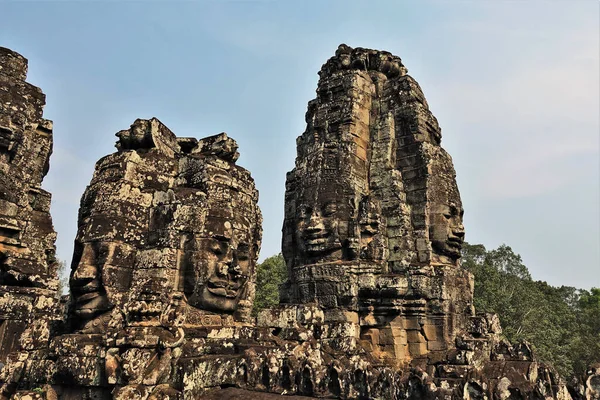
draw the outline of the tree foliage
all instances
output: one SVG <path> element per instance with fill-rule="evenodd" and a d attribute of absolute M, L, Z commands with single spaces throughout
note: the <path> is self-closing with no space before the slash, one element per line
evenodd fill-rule
<path fill-rule="evenodd" d="M 59 279 L 58 286 L 57 294 L 58 298 L 68 293 L 69 289 L 68 280 L 69 282 L 69 273 L 66 262 L 63 260 L 57 260 L 58 265 L 57 268 L 57 274 Z"/>
<path fill-rule="evenodd" d="M 593 288 L 590 292 L 566 286 L 554 287 L 542 281 L 534 281 L 519 255 L 506 245 L 489 251 L 481 244 L 472 245 L 465 243 L 463 250 L 463 266 L 471 271 L 475 277 L 474 304 L 478 312 L 492 312 L 498 314 L 502 323 L 504 335 L 511 341 L 527 340 L 534 346 L 537 355 L 541 360 L 553 364 L 564 377 L 581 374 L 589 363 L 600 361 L 600 289 Z"/>
<path fill-rule="evenodd" d="M 276 306 L 279 302 L 279 285 L 285 281 L 287 277 L 287 272 L 285 262 L 281 253 L 277 255 L 269 257 L 261 263 L 257 265 L 256 295 L 254 303 L 254 313 L 256 314 L 263 309 Z"/>

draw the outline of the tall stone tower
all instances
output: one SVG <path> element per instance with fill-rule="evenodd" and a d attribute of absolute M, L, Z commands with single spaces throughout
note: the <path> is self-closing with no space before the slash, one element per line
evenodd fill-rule
<path fill-rule="evenodd" d="M 463 211 L 451 158 L 441 146 L 441 131 L 417 82 L 410 76 L 399 58 L 385 52 L 340 45 L 335 55 L 322 66 L 316 99 L 310 101 L 306 115 L 307 129 L 297 140 L 296 167 L 287 175 L 283 235 L 283 253 L 288 266 L 289 280 L 282 288 L 282 301 L 290 303 L 316 303 L 325 309 L 331 320 L 339 318 L 341 308 L 360 321 L 361 337 L 380 357 L 402 362 L 425 357 L 430 353 L 446 350 L 472 313 L 472 278 L 459 264 L 464 234 L 462 219 Z"/>
<path fill-rule="evenodd" d="M 55 257 L 55 242 L 56 236 L 49 211 L 51 195 L 41 187 L 42 181 L 48 170 L 53 141 L 52 132 L 52 122 L 42 117 L 45 96 L 40 89 L 25 81 L 27 73 L 27 59 L 8 49 L 0 47 L 0 362 L 5 363 L 9 353 L 20 348 L 31 350 L 46 346 L 49 334 L 49 320 L 60 318 L 54 314 L 58 287 L 57 264 Z M 28 324 L 32 329 L 28 337 L 21 337 Z"/>

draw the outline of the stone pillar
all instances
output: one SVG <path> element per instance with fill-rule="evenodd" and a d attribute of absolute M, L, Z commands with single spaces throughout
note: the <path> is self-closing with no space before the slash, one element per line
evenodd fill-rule
<path fill-rule="evenodd" d="M 2 372 L 3 378 L 8 382 L 20 376 L 26 381 L 35 383 L 45 374 L 44 369 L 48 363 L 39 361 L 47 353 L 51 331 L 62 316 L 58 309 L 58 291 L 57 261 L 55 257 L 55 234 L 50 213 L 51 194 L 41 188 L 42 181 L 48 170 L 53 141 L 52 122 L 41 117 L 46 98 L 40 89 L 26 82 L 27 59 L 8 49 L 0 47 L 0 364 L 11 363 Z"/>

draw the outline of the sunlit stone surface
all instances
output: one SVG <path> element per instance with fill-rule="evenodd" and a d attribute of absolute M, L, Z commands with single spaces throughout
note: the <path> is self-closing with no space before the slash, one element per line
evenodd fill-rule
<path fill-rule="evenodd" d="M 179 138 L 157 119 L 136 120 L 129 129 L 118 132 L 117 152 L 98 160 L 92 180 L 82 197 L 70 279 L 71 299 L 64 312 L 54 301 L 56 282 L 48 194 L 39 189 L 51 148 L 51 125 L 40 118 L 43 94 L 24 82 L 26 60 L 15 53 L 0 48 L 0 130 L 1 202 L 0 251 L 2 266 L 1 355 L 11 353 L 0 375 L 1 399 L 270 399 L 276 394 L 353 399 L 570 399 L 568 391 L 552 368 L 537 363 L 527 342 L 513 345 L 502 339 L 499 319 L 493 314 L 476 315 L 472 305 L 473 277 L 459 265 L 464 234 L 463 209 L 450 156 L 441 148 L 441 131 L 419 87 L 398 58 L 386 52 L 340 45 L 335 55 L 322 66 L 316 99 L 308 104 L 306 131 L 298 138 L 296 166 L 287 176 L 282 248 L 290 278 L 281 288 L 281 305 L 252 316 L 257 261 L 262 231 L 258 195 L 249 172 L 236 165 L 238 144 L 224 133 L 201 139 Z M 598 396 L 598 369 L 591 369 L 577 392 L 582 398 Z M 19 344 L 6 335 L 8 322 L 24 331 Z"/>

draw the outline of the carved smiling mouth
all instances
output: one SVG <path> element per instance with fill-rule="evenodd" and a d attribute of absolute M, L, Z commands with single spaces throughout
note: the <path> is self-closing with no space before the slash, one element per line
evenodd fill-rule
<path fill-rule="evenodd" d="M 308 239 L 305 241 L 308 246 L 317 246 L 325 244 L 327 241 L 328 240 L 324 237 L 322 237 L 320 238 Z"/>
<path fill-rule="evenodd" d="M 312 233 L 305 235 L 304 242 L 309 246 L 315 246 L 325 244 L 327 241 L 327 235 L 324 233 L 320 233 L 316 232 L 318 233 Z"/>
<path fill-rule="evenodd" d="M 76 304 L 80 305 L 82 303 L 86 303 L 93 299 L 97 298 L 100 294 L 100 293 L 96 291 L 97 292 L 92 292 L 79 295 L 76 298 Z"/>
<path fill-rule="evenodd" d="M 454 247 L 459 247 L 462 245 L 463 241 L 460 237 L 449 237 L 448 240 L 448 244 Z"/>
<path fill-rule="evenodd" d="M 330 240 L 332 239 L 330 235 L 322 234 L 314 235 L 306 236 L 304 240 L 304 245 L 306 253 L 311 255 L 316 256 L 333 252 L 341 248 L 342 247 L 339 240 Z"/>
<path fill-rule="evenodd" d="M 223 280 L 213 280 L 207 282 L 207 290 L 214 295 L 222 297 L 233 298 L 237 297 L 238 293 L 241 283 L 233 281 Z"/>
<path fill-rule="evenodd" d="M 84 306 L 94 302 L 94 300 L 100 297 L 101 295 L 99 282 L 93 281 L 81 286 L 73 288 L 73 293 L 77 309 L 84 308 L 89 308 Z"/>

